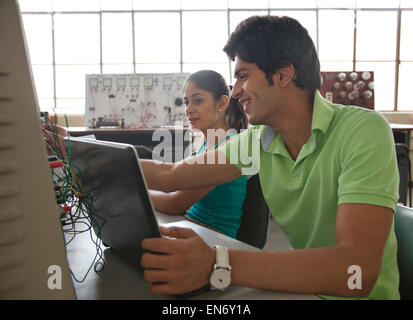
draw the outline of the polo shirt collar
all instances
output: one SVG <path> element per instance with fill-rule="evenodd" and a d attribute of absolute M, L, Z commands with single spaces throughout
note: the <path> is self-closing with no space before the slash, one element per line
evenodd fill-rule
<path fill-rule="evenodd" d="M 324 135 L 327 131 L 334 115 L 334 110 L 331 106 L 331 102 L 322 97 L 319 91 L 320 90 L 316 90 L 314 97 L 314 105 L 312 119 L 312 133 L 317 129 L 321 130 Z"/>
<path fill-rule="evenodd" d="M 331 102 L 330 102 L 322 97 L 320 92 L 317 89 L 314 96 L 314 105 L 312 119 L 312 132 L 319 130 L 325 135 L 330 125 L 334 115 L 334 110 L 331 106 Z M 261 145 L 264 151 L 272 153 L 276 153 L 285 154 L 285 146 L 284 142 L 278 132 L 272 128 L 268 126 L 263 126 L 260 128 L 260 132 L 256 137 L 261 140 Z M 313 148 L 315 148 L 315 140 L 313 140 Z"/>

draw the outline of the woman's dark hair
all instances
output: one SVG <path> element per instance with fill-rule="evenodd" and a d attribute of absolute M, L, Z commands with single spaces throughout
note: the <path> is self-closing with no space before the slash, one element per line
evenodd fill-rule
<path fill-rule="evenodd" d="M 239 24 L 231 35 L 227 43 L 223 49 L 233 61 L 237 55 L 242 60 L 249 63 L 255 63 L 265 74 L 269 85 L 273 85 L 272 76 L 279 68 L 292 64 L 296 73 L 296 78 L 294 81 L 297 87 L 313 92 L 321 87 L 320 64 L 319 59 L 314 44 L 307 31 L 298 21 L 290 17 L 266 16 L 252 16 L 243 21 Z"/>
<path fill-rule="evenodd" d="M 233 99 L 231 96 L 230 89 L 222 75 L 212 70 L 202 70 L 192 74 L 187 78 L 186 83 L 191 82 L 195 84 L 199 88 L 208 92 L 212 94 L 214 101 L 217 102 L 221 99 L 222 95 L 227 95 L 230 99 L 229 104 L 225 112 L 225 120 L 228 125 L 230 129 L 235 129 L 238 133 L 242 129 L 246 129 L 248 125 L 248 119 L 242 105 L 238 101 L 238 99 Z"/>

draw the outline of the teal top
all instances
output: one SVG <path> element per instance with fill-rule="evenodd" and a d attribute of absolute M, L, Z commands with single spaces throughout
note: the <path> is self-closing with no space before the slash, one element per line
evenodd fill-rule
<path fill-rule="evenodd" d="M 247 178 L 243 175 L 241 178 L 224 184 L 218 185 L 205 196 L 187 210 L 187 217 L 212 227 L 235 239 L 238 231 L 243 213 L 243 204 L 245 199 L 246 193 Z M 206 149 L 206 145 L 205 141 L 196 154 L 204 153 Z M 216 149 L 224 142 L 234 134 L 228 136 L 217 144 L 214 149 Z"/>

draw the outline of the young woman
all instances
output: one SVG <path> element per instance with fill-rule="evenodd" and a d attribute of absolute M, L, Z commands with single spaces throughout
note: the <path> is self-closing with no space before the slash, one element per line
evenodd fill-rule
<path fill-rule="evenodd" d="M 248 120 L 243 108 L 235 99 L 230 98 L 230 90 L 224 78 L 219 73 L 209 70 L 201 70 L 189 76 L 184 87 L 184 98 L 186 106 L 186 114 L 193 130 L 202 131 L 203 142 L 196 154 L 216 149 L 242 129 L 247 129 Z M 213 187 L 185 190 L 168 193 L 150 190 L 149 193 L 155 208 L 160 211 L 169 214 L 185 214 L 186 218 L 215 229 L 235 239 L 240 224 L 243 212 L 243 204 L 246 193 L 247 177 L 242 177 L 234 181 Z"/>

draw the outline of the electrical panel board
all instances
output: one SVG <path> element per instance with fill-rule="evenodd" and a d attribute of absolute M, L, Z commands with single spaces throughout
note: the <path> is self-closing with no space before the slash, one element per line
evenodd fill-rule
<path fill-rule="evenodd" d="M 178 123 L 185 126 L 188 124 L 185 113 L 185 108 L 183 96 L 183 87 L 189 74 L 185 73 L 163 73 L 161 74 L 94 74 L 86 75 L 85 126 L 93 128 L 109 127 L 132 128 L 137 128 L 167 126 L 173 126 Z"/>
<path fill-rule="evenodd" d="M 320 91 L 323 97 L 332 102 L 345 105 L 353 105 L 374 110 L 374 72 L 370 71 L 356 72 L 357 71 L 349 72 L 342 72 L 321 72 L 322 80 L 321 90 Z"/>

